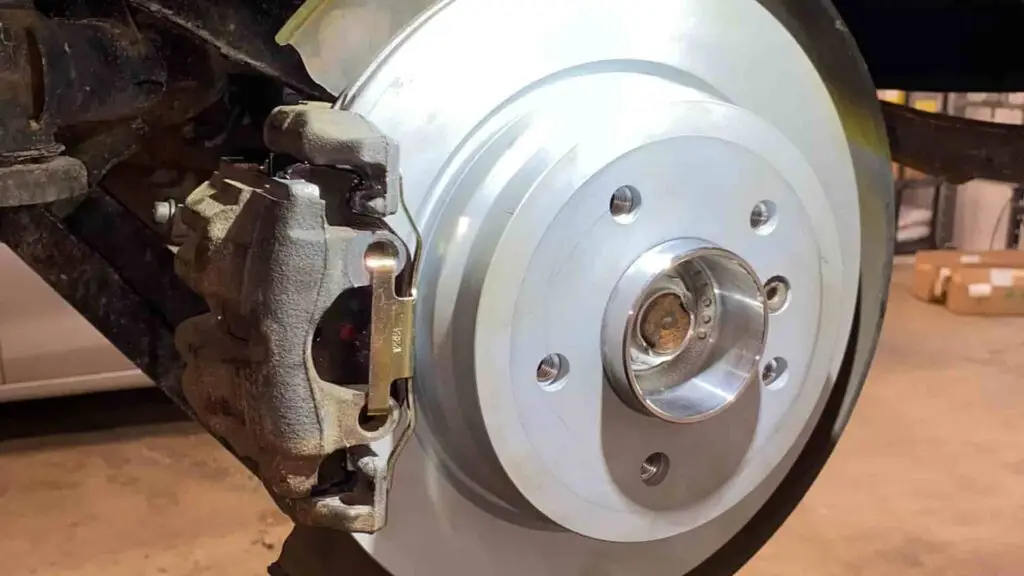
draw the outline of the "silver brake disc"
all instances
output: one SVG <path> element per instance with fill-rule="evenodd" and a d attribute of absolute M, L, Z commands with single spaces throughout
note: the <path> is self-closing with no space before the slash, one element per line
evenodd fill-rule
<path fill-rule="evenodd" d="M 316 21 L 316 33 L 295 42 L 317 80 L 347 92 L 342 105 L 364 116 L 401 145 L 405 201 L 423 233 L 416 329 L 417 440 L 401 455 L 392 487 L 387 529 L 356 538 L 392 574 L 681 574 L 695 568 L 740 531 L 772 495 L 803 449 L 838 378 L 849 378 L 847 405 L 852 406 L 876 342 L 887 281 L 891 208 L 887 150 L 869 80 L 840 22 L 825 3 L 741 0 L 449 0 L 421 13 L 350 87 L 351 62 L 330 74 L 328 45 L 356 30 L 374 38 L 397 27 L 342 4 Z M 389 224 L 411 245 L 415 238 L 407 220 L 394 216 Z M 838 435 L 849 409 L 834 424 Z"/>

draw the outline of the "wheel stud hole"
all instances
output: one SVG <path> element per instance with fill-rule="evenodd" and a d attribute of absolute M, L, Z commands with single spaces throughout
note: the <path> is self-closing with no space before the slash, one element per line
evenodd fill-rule
<path fill-rule="evenodd" d="M 763 367 L 761 373 L 762 384 L 768 388 L 774 390 L 781 388 L 787 380 L 788 363 L 783 357 L 775 357 L 766 363 Z"/>
<path fill-rule="evenodd" d="M 667 478 L 670 466 L 670 459 L 665 453 L 657 452 L 649 455 L 641 464 L 640 476 L 643 483 L 651 487 L 659 485 Z"/>
<path fill-rule="evenodd" d="M 565 379 L 569 372 L 569 361 L 564 355 L 555 353 L 547 356 L 542 359 L 536 369 L 536 379 L 539 385 L 546 390 L 553 391 L 560 389 L 565 384 Z"/>
<path fill-rule="evenodd" d="M 624 185 L 615 190 L 610 199 L 609 210 L 614 220 L 621 224 L 628 224 L 633 222 L 636 218 L 639 209 L 641 205 L 641 196 L 638 190 L 634 186 Z"/>
<path fill-rule="evenodd" d="M 789 301 L 790 293 L 790 285 L 788 280 L 781 276 L 776 276 L 769 279 L 765 284 L 765 297 L 767 307 L 770 313 L 774 314 L 780 312 L 785 308 Z"/>
<path fill-rule="evenodd" d="M 769 200 L 764 200 L 757 203 L 751 211 L 749 219 L 750 226 L 757 234 L 764 235 L 770 234 L 775 228 L 777 224 L 777 207 L 775 203 Z"/>

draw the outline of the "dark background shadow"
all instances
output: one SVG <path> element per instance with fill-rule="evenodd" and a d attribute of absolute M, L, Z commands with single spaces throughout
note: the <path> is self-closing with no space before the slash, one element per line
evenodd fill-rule
<path fill-rule="evenodd" d="M 160 389 L 148 388 L 50 399 L 23 401 L 0 404 L 0 452 L 9 452 L 21 449 L 37 448 L 42 445 L 79 445 L 109 441 L 112 435 L 106 434 L 125 428 L 147 427 L 146 434 L 202 432 Z M 39 440 L 30 443 L 14 441 L 27 439 Z M 167 424 L 181 424 L 181 426 L 160 426 Z"/>

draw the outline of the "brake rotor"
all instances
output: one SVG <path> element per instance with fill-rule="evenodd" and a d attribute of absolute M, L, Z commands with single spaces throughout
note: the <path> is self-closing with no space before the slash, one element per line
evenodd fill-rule
<path fill-rule="evenodd" d="M 417 441 L 402 454 L 393 484 L 386 530 L 356 539 L 392 574 L 610 574 L 679 575 L 697 567 L 743 529 L 779 486 L 811 436 L 838 379 L 851 404 L 875 345 L 887 273 L 889 202 L 888 160 L 869 81 L 839 22 L 824 5 L 734 0 L 543 1 L 453 0 L 435 5 L 406 29 L 348 92 L 343 105 L 363 115 L 401 145 L 405 202 L 424 236 L 416 327 Z M 410 244 L 415 238 L 407 219 L 394 217 L 391 224 Z M 818 57 L 804 48 L 847 47 Z"/>

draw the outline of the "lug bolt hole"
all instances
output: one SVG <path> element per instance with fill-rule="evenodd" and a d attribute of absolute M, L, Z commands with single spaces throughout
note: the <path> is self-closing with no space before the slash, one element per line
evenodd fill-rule
<path fill-rule="evenodd" d="M 776 276 L 769 279 L 765 284 L 765 295 L 767 307 L 770 313 L 774 314 L 780 312 L 785 308 L 789 301 L 790 293 L 790 285 L 787 279 L 781 276 Z"/>
<path fill-rule="evenodd" d="M 559 389 L 565 384 L 565 379 L 569 372 L 569 361 L 564 355 L 555 353 L 547 356 L 541 360 L 536 369 L 536 378 L 541 387 L 549 391 L 554 391 Z"/>
<path fill-rule="evenodd" d="M 764 200 L 757 203 L 752 210 L 750 214 L 749 221 L 750 226 L 757 234 L 764 235 L 768 235 L 775 229 L 777 222 L 777 208 L 775 203 L 769 200 Z"/>
<path fill-rule="evenodd" d="M 644 484 L 651 487 L 659 485 L 667 478 L 670 466 L 670 459 L 665 453 L 659 452 L 651 454 L 642 461 L 641 468 L 641 479 Z"/>
<path fill-rule="evenodd" d="M 641 203 L 641 196 L 639 192 L 635 187 L 628 185 L 624 185 L 615 190 L 610 199 L 609 210 L 614 220 L 621 224 L 627 224 L 631 223 L 636 219 Z"/>
<path fill-rule="evenodd" d="M 768 388 L 773 390 L 781 388 L 785 384 L 788 367 L 788 363 L 783 357 L 775 357 L 764 365 L 761 372 L 761 376 L 762 384 Z"/>

